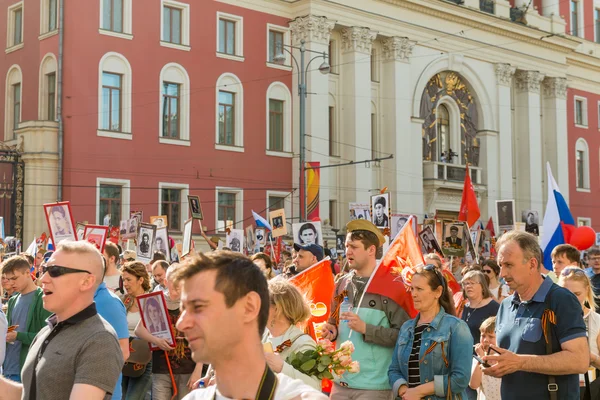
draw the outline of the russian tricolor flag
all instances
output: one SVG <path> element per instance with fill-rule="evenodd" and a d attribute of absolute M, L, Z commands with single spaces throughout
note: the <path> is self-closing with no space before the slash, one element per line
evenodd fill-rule
<path fill-rule="evenodd" d="M 270 231 L 272 231 L 272 228 L 268 221 L 264 218 L 252 210 L 252 213 L 256 223 L 257 227 L 263 227 L 269 230 Z"/>
<path fill-rule="evenodd" d="M 567 243 L 566 237 L 567 229 L 565 225 L 575 226 L 574 220 L 567 204 L 564 198 L 560 192 L 559 188 L 552 174 L 551 168 L 549 163 L 547 163 L 548 183 L 548 198 L 543 223 L 543 233 L 541 246 L 544 254 L 544 265 L 546 269 L 551 270 L 552 266 L 551 251 L 558 245 Z"/>

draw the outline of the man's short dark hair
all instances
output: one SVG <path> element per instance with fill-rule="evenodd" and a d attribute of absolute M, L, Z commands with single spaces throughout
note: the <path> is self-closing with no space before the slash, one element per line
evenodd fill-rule
<path fill-rule="evenodd" d="M 151 260 L 151 264 L 157 261 L 164 260 L 162 261 L 166 261 L 166 256 L 163 252 L 159 251 L 155 251 Z"/>
<path fill-rule="evenodd" d="M 27 260 L 29 262 L 30 266 L 33 266 L 35 261 L 34 257 L 31 255 L 27 253 L 24 253 L 23 255 Z"/>
<path fill-rule="evenodd" d="M 594 248 L 590 248 L 587 252 L 588 257 L 595 256 L 596 256 L 600 255 L 600 248 L 596 247 L 592 247 Z"/>
<path fill-rule="evenodd" d="M 524 258 L 523 262 L 527 262 L 531 259 L 536 259 L 538 269 L 540 269 L 543 264 L 543 253 L 538 242 L 538 238 L 530 233 L 512 230 L 502 235 L 496 244 L 496 250 L 498 250 L 505 244 L 511 242 L 515 242 L 520 248 L 523 253 Z"/>
<path fill-rule="evenodd" d="M 108 240 L 105 244 L 104 250 L 109 258 L 114 257 L 116 263 L 119 259 L 120 254 L 118 246 L 117 245 L 109 241 Z"/>
<path fill-rule="evenodd" d="M 383 248 L 380 244 L 379 239 L 375 233 L 369 231 L 363 230 L 358 230 L 350 232 L 350 240 L 357 240 L 361 241 L 366 251 L 370 246 L 375 246 L 376 250 L 376 258 L 380 258 L 382 256 Z"/>
<path fill-rule="evenodd" d="M 24 271 L 28 272 L 30 269 L 30 265 L 27 259 L 20 255 L 16 255 L 9 258 L 3 262 L 2 269 L 2 274 L 6 274 L 9 273 L 13 274 L 17 271 Z"/>
<path fill-rule="evenodd" d="M 152 269 L 154 269 L 154 267 L 159 266 L 160 266 L 166 273 L 170 265 L 169 264 L 166 260 L 159 260 L 153 263 L 152 264 Z"/>
<path fill-rule="evenodd" d="M 571 245 L 567 244 L 562 244 L 555 247 L 552 251 L 551 256 L 552 258 L 559 257 L 563 255 L 572 263 L 579 265 L 581 260 L 580 251 L 575 247 Z"/>
<path fill-rule="evenodd" d="M 230 309 L 241 298 L 251 292 L 255 292 L 259 295 L 261 302 L 258 318 L 258 334 L 262 337 L 268 318 L 270 305 L 267 281 L 261 270 L 247 257 L 239 253 L 227 251 L 214 251 L 206 254 L 202 253 L 182 263 L 174 272 L 173 278 L 176 285 L 185 281 L 200 273 L 213 270 L 217 273 L 214 289 L 224 295 L 226 306 Z"/>

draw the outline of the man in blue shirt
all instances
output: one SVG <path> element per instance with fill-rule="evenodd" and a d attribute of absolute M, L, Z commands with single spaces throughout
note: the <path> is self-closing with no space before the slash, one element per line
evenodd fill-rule
<path fill-rule="evenodd" d="M 482 369 L 483 373 L 502 379 L 501 392 L 502 398 L 514 400 L 549 400 L 551 391 L 556 392 L 556 399 L 565 400 L 576 400 L 580 398 L 578 374 L 586 372 L 590 363 L 590 356 L 582 310 L 576 297 L 569 291 L 560 287 L 541 275 L 541 251 L 536 237 L 526 232 L 512 231 L 503 235 L 497 243 L 498 255 L 498 262 L 501 267 L 501 274 L 509 287 L 516 292 L 503 301 L 498 312 L 496 323 L 496 333 L 499 353 L 483 357 L 492 367 Z M 545 312 L 548 320 L 552 350 L 551 354 L 547 354 L 542 318 Z M 549 380 L 553 377 L 555 384 Z"/>
<path fill-rule="evenodd" d="M 117 295 L 108 289 L 105 282 L 102 282 L 98 288 L 94 296 L 94 300 L 96 304 L 97 313 L 109 323 L 116 332 L 123 355 L 123 359 L 126 360 L 129 358 L 129 334 L 125 307 Z M 122 400 L 122 390 L 121 385 L 122 375 L 120 375 L 112 396 L 112 400 Z"/>

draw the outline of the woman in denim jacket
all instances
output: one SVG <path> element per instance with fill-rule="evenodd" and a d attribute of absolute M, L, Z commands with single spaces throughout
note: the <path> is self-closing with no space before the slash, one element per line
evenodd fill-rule
<path fill-rule="evenodd" d="M 409 400 L 426 398 L 444 400 L 450 397 L 448 391 L 450 391 L 452 399 L 467 399 L 465 390 L 470 380 L 473 348 L 473 338 L 466 323 L 458 318 L 454 317 L 454 306 L 445 279 L 434 266 L 428 265 L 417 270 L 412 279 L 412 296 L 415 308 L 419 313 L 416 318 L 404 323 L 400 331 L 388 373 L 389 381 L 393 388 L 393 392 L 402 400 Z"/>

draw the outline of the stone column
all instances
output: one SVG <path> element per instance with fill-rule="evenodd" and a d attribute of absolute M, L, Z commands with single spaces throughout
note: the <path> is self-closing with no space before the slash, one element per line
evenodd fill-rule
<path fill-rule="evenodd" d="M 560 2 L 555 0 L 542 0 L 542 10 L 541 14 L 544 16 L 549 17 L 553 15 L 559 18 L 560 18 L 560 14 L 559 7 Z"/>
<path fill-rule="evenodd" d="M 516 74 L 516 133 L 515 137 L 516 145 L 516 174 L 517 178 L 516 205 L 516 212 L 518 216 L 522 210 L 529 209 L 537 210 L 541 213 L 544 209 L 543 197 L 543 191 L 547 189 L 543 187 L 545 171 L 542 158 L 540 86 L 544 75 L 537 71 L 518 70 Z"/>
<path fill-rule="evenodd" d="M 567 129 L 567 99 L 566 101 L 567 82 L 566 78 L 559 77 L 546 78 L 543 83 L 543 112 L 542 125 L 544 141 L 544 150 L 545 160 L 550 163 L 554 177 L 560 188 L 561 192 L 568 204 L 569 197 L 569 171 L 568 152 Z M 544 189 L 543 193 L 547 198 L 547 190 Z"/>
<path fill-rule="evenodd" d="M 383 100 L 381 110 L 383 117 L 382 137 L 383 143 L 382 149 L 395 155 L 393 160 L 383 162 L 388 166 L 384 174 L 384 185 L 389 185 L 394 194 L 392 198 L 392 209 L 398 212 L 421 215 L 423 211 L 423 171 L 421 167 L 422 163 L 421 135 L 414 136 L 410 131 L 412 103 L 410 97 L 406 95 L 411 92 L 410 71 L 410 58 L 416 42 L 404 37 L 392 37 L 383 40 L 383 71 L 381 93 Z"/>
<path fill-rule="evenodd" d="M 498 184 L 498 189 L 497 198 L 493 199 L 488 193 L 488 198 L 490 202 L 497 200 L 513 198 L 513 166 L 512 161 L 513 157 L 512 136 L 512 105 L 511 97 L 512 77 L 517 69 L 509 64 L 496 64 L 495 69 L 497 81 L 497 106 L 498 128 L 498 136 L 496 146 L 499 151 L 499 160 L 493 169 L 498 172 L 496 177 L 490 176 L 491 170 L 488 170 L 488 180 L 492 181 L 497 180 Z M 482 149 L 482 154 L 489 154 L 484 150 L 490 150 L 494 147 L 488 147 L 491 144 L 487 138 L 487 144 L 482 143 L 482 147 L 487 147 L 487 149 Z M 495 205 L 490 205 L 490 210 L 495 210 Z M 500 160 L 504 161 L 500 165 Z M 493 138 L 489 138 L 494 142 Z"/>
<path fill-rule="evenodd" d="M 343 128 L 340 132 L 340 142 L 350 144 L 350 146 L 341 145 L 340 152 L 342 159 L 358 161 L 371 159 L 371 69 L 370 56 L 373 41 L 378 34 L 366 27 L 349 27 L 342 30 L 342 64 L 340 70 L 340 83 L 341 87 Z M 355 188 L 354 194 L 350 191 L 344 191 L 345 201 L 369 202 L 370 196 L 370 190 L 374 189 L 372 172 L 369 165 L 358 164 L 353 167 L 345 167 L 342 176 L 342 186 Z"/>
<path fill-rule="evenodd" d="M 329 155 L 328 108 L 329 78 L 327 74 L 322 74 L 318 69 L 324 60 L 318 53 L 327 54 L 331 31 L 335 25 L 335 21 L 319 16 L 309 15 L 299 17 L 290 22 L 292 38 L 292 45 L 299 46 L 304 39 L 306 50 L 312 50 L 305 53 L 305 68 L 313 57 L 317 57 L 306 70 L 307 84 L 306 113 L 306 121 L 305 130 L 306 134 L 305 149 L 306 161 L 317 161 L 324 165 L 330 165 Z M 321 169 L 319 206 L 320 216 L 323 221 L 329 217 L 329 204 L 332 169 Z M 299 154 L 299 115 L 298 80 L 300 71 L 294 70 L 293 78 L 294 128 L 294 153 Z M 295 158 L 293 163 L 294 177 L 294 182 L 299 182 L 299 164 Z M 294 50 L 294 57 L 300 63 L 300 51 Z M 294 208 L 294 212 L 299 211 L 299 206 Z M 293 68 L 297 66 L 292 62 Z"/>

